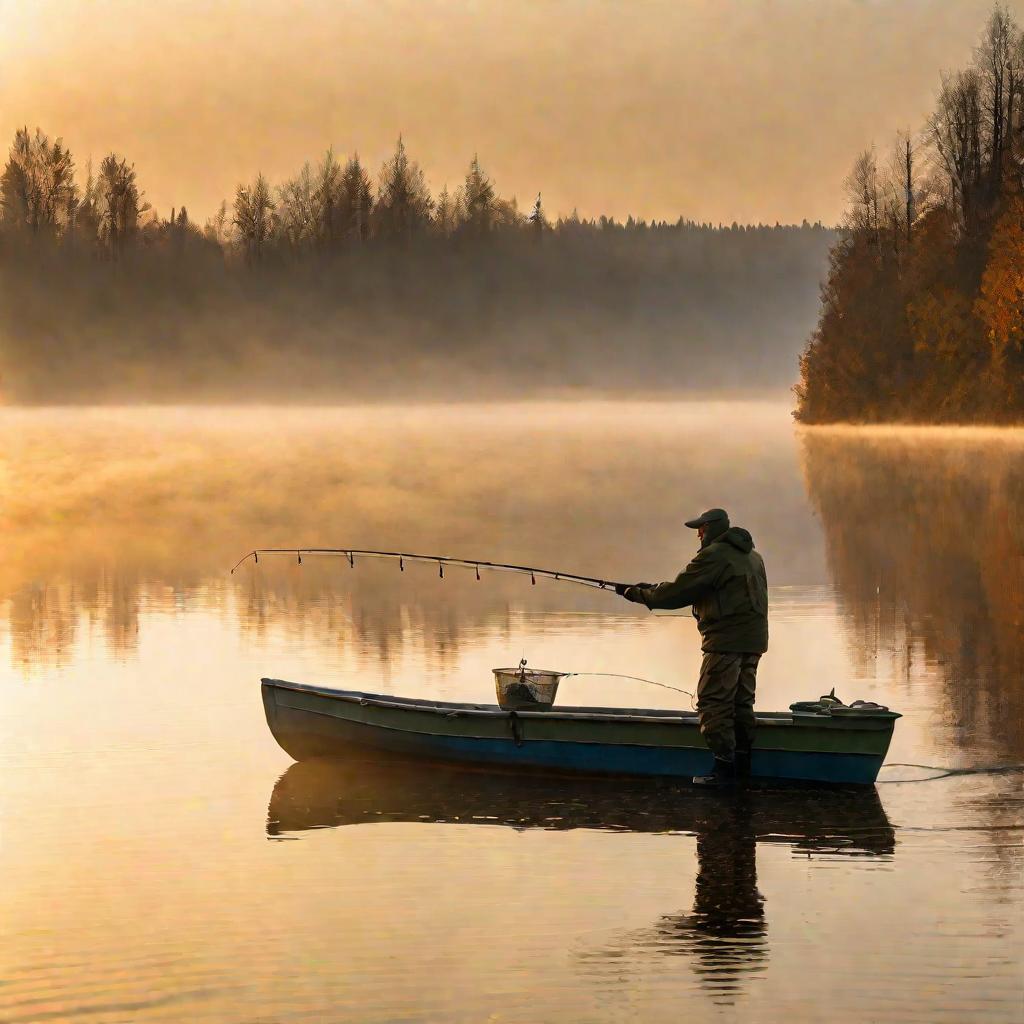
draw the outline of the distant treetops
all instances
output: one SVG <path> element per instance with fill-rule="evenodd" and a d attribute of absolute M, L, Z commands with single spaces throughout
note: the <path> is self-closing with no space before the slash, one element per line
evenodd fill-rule
<path fill-rule="evenodd" d="M 96 175 L 90 162 L 84 187 L 80 189 L 74 180 L 74 163 L 70 152 L 59 139 L 53 142 L 38 128 L 32 133 L 23 128 L 17 130 L 0 182 L 0 211 L 5 228 L 24 231 L 33 235 L 80 236 L 95 240 L 116 253 L 137 233 L 142 215 L 149 210 L 138 189 L 134 167 L 113 153 L 101 161 Z"/>
<path fill-rule="evenodd" d="M 163 222 L 143 199 L 133 166 L 115 153 L 103 158 L 96 175 L 90 161 L 83 187 L 75 182 L 73 157 L 60 138 L 53 142 L 40 128 L 17 130 L 0 183 L 0 223 L 7 232 L 97 243 L 97 247 L 117 255 L 138 236 L 169 229 L 190 232 L 238 253 L 250 262 L 261 259 L 269 249 L 303 251 L 378 238 L 408 238 L 428 231 L 448 236 L 457 232 L 483 233 L 506 226 L 541 231 L 552 227 L 538 201 L 529 217 L 520 214 L 515 201 L 500 198 L 476 156 L 471 161 L 463 186 L 450 192 L 446 186 L 435 201 L 427 188 L 422 170 L 409 156 L 400 136 L 393 156 L 382 164 L 375 190 L 357 154 L 342 165 L 330 149 L 316 168 L 307 163 L 295 177 L 274 189 L 261 173 L 251 183 L 238 185 L 231 207 L 226 201 L 201 233 L 182 207 Z"/>
<path fill-rule="evenodd" d="M 715 226 L 679 219 L 673 223 L 627 219 L 623 224 L 607 217 L 584 221 L 575 213 L 550 222 L 538 193 L 528 215 L 521 212 L 515 198 L 502 198 L 475 154 L 461 184 L 432 196 L 420 166 L 410 158 L 400 136 L 393 155 L 382 164 L 374 183 L 357 153 L 342 164 L 330 148 L 316 166 L 307 162 L 296 176 L 275 187 L 261 174 L 236 188 L 233 203 L 225 201 L 201 229 L 189 219 L 186 207 L 174 209 L 162 220 L 145 200 L 133 165 L 117 154 L 107 155 L 95 170 L 89 161 L 83 185 L 76 182 L 73 157 L 60 138 L 53 141 L 38 128 L 17 130 L 0 182 L 0 230 L 4 236 L 53 240 L 114 258 L 126 257 L 136 243 L 174 242 L 218 247 L 228 259 L 250 267 L 272 257 L 276 261 L 320 256 L 368 242 L 406 242 L 419 237 L 464 239 L 499 234 L 541 235 L 592 229 L 632 231 L 687 229 L 712 230 Z M 733 223 L 731 230 L 748 230 Z"/>
<path fill-rule="evenodd" d="M 1024 419 L 1024 38 L 1012 15 L 999 4 L 990 15 L 969 68 L 942 74 L 935 111 L 917 134 L 899 133 L 889 157 L 880 164 L 873 149 L 859 155 L 846 182 L 849 204 L 843 230 L 831 254 L 818 325 L 801 357 L 795 416 L 806 423 L 849 421 L 1019 422 Z"/>

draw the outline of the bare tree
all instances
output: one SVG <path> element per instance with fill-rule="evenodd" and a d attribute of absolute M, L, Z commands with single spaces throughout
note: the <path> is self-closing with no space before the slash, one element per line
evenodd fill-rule
<path fill-rule="evenodd" d="M 322 221 L 319 196 L 310 165 L 307 161 L 296 177 L 288 181 L 278 189 L 278 216 L 282 237 L 294 252 L 309 251 L 321 235 Z"/>
<path fill-rule="evenodd" d="M 111 153 L 101 161 L 97 183 L 97 208 L 98 234 L 101 241 L 105 243 L 112 255 L 118 257 L 138 232 L 140 216 L 150 208 L 139 189 L 134 165 L 129 164 L 126 159 Z"/>
<path fill-rule="evenodd" d="M 961 227 L 969 232 L 974 227 L 979 187 L 983 171 L 982 140 L 982 90 L 980 77 L 975 68 L 943 75 L 937 108 L 929 120 L 928 130 L 935 151 L 947 198 L 957 212 Z"/>
<path fill-rule="evenodd" d="M 0 182 L 0 208 L 5 223 L 36 233 L 47 230 L 55 232 L 73 222 L 78 201 L 78 190 L 74 182 L 74 163 L 70 152 L 59 138 L 52 142 L 38 127 L 32 136 L 25 127 L 17 130 Z"/>
<path fill-rule="evenodd" d="M 517 229 L 523 227 L 527 221 L 519 209 L 517 198 L 513 195 L 510 199 L 496 198 L 493 205 L 492 216 L 492 228 L 499 230 Z"/>
<path fill-rule="evenodd" d="M 228 245 L 230 224 L 228 217 L 228 206 L 227 201 L 223 200 L 214 216 L 207 220 L 203 233 L 207 239 L 213 242 L 223 249 Z"/>
<path fill-rule="evenodd" d="M 921 212 L 924 200 L 917 160 L 917 151 L 913 136 L 909 131 L 902 131 L 897 134 L 881 186 L 882 216 L 894 250 L 898 256 L 909 251 L 914 224 Z"/>
<path fill-rule="evenodd" d="M 880 213 L 881 201 L 877 163 L 873 149 L 868 149 L 858 155 L 851 170 L 844 183 L 849 203 L 845 219 L 847 229 L 856 236 L 864 238 L 877 245 L 881 223 Z"/>
<path fill-rule="evenodd" d="M 997 4 L 991 13 L 980 43 L 975 52 L 975 65 L 980 77 L 985 135 L 986 161 L 991 197 L 995 198 L 999 191 L 1004 171 L 1004 160 L 1012 128 L 1015 98 L 1020 86 L 1019 50 L 1021 35 L 1015 20 L 1003 4 Z"/>

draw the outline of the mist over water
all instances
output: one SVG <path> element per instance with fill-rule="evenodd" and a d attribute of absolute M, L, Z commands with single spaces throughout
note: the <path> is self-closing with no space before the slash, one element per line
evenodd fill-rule
<path fill-rule="evenodd" d="M 948 766 L 1001 766 L 1024 761 L 1020 568 L 1024 546 L 1016 514 L 1024 478 L 1024 442 L 1016 432 L 794 430 L 786 407 L 771 403 L 527 403 L 329 408 L 3 410 L 0 414 L 0 524 L 8 541 L 0 568 L 0 742 L 3 887 L 0 1018 L 10 1022 L 75 1017 L 99 1020 L 502 1019 L 721 1019 L 1013 1021 L 1021 1004 L 1022 880 L 1020 775 L 980 775 L 898 785 L 914 771 L 884 768 L 878 791 L 858 795 L 761 793 L 740 807 L 677 790 L 626 783 L 527 781 L 366 765 L 293 766 L 267 733 L 258 693 L 260 675 L 406 695 L 491 700 L 491 668 L 527 657 L 535 667 L 629 673 L 692 689 L 701 657 L 696 629 L 688 615 L 652 616 L 607 594 L 530 578 L 380 563 L 289 557 L 227 571 L 252 546 L 318 545 L 400 549 L 523 563 L 629 581 L 673 576 L 696 547 L 681 520 L 717 504 L 751 532 L 769 567 L 772 642 L 759 676 L 758 707 L 769 711 L 829 690 L 901 710 L 889 760 Z M 560 702 L 677 707 L 687 698 L 627 681 L 581 677 L 565 680 Z"/>
<path fill-rule="evenodd" d="M 325 408 L 4 411 L 4 523 L 20 540 L 0 571 L 3 594 L 25 596 L 27 583 L 43 587 L 31 607 L 46 607 L 46 591 L 74 582 L 73 598 L 123 634 L 114 620 L 136 604 L 130 595 L 151 585 L 172 586 L 191 599 L 201 590 L 210 600 L 243 594 L 254 603 L 353 593 L 360 608 L 378 600 L 382 620 L 408 601 L 427 603 L 435 612 L 470 580 L 455 570 L 442 588 L 433 568 L 412 566 L 400 577 L 395 566 L 368 563 L 340 578 L 338 567 L 308 557 L 301 570 L 272 560 L 229 581 L 226 570 L 253 546 L 343 546 L 407 550 L 538 565 L 615 580 L 676 572 L 692 553 L 692 536 L 679 525 L 694 509 L 725 501 L 758 537 L 789 552 L 775 570 L 780 584 L 821 581 L 822 553 L 802 543 L 813 522 L 805 504 L 788 424 L 776 405 L 607 403 Z M 608 597 L 546 581 L 525 592 L 523 579 L 490 575 L 473 593 L 469 614 L 506 607 L 513 598 L 540 607 L 608 609 Z M 744 471 L 728 482 L 720 477 L 722 418 L 733 421 L 729 455 Z M 771 486 L 779 499 L 765 507 L 760 496 Z"/>
<path fill-rule="evenodd" d="M 148 221 L 119 255 L 85 239 L 86 229 L 66 227 L 59 237 L 10 228 L 0 232 L 0 399 L 25 404 L 258 402 L 320 404 L 444 399 L 458 403 L 560 397 L 784 394 L 792 383 L 802 342 L 813 326 L 833 232 L 818 225 L 761 227 L 565 221 L 538 234 L 518 213 L 519 221 L 484 231 L 463 224 L 453 235 L 427 224 L 412 239 L 383 230 L 365 241 L 339 233 L 330 245 L 318 233 L 297 243 L 276 234 L 259 260 L 247 252 L 245 240 L 211 238 L 190 222 Z"/>

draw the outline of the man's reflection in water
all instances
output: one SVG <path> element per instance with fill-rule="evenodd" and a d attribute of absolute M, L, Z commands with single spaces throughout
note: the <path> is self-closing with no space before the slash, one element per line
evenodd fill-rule
<path fill-rule="evenodd" d="M 768 955 L 764 900 L 757 887 L 756 838 L 752 825 L 751 806 L 746 794 L 737 794 L 705 807 L 696 826 L 696 848 L 698 865 L 692 914 L 665 915 L 654 927 L 653 943 L 663 954 L 691 956 L 693 969 L 707 986 L 723 996 L 735 995 L 745 974 L 763 969 Z"/>
<path fill-rule="evenodd" d="M 641 780 L 626 781 L 528 777 L 419 766 L 378 759 L 372 762 L 337 760 L 294 763 L 276 783 L 268 806 L 267 835 L 279 839 L 300 831 L 384 821 L 498 826 L 549 831 L 584 829 L 664 835 L 687 833 L 695 836 L 698 866 L 692 911 L 662 916 L 648 927 L 619 933 L 608 942 L 582 949 L 575 955 L 581 966 L 596 966 L 598 978 L 608 978 L 611 963 L 622 967 L 649 955 L 686 958 L 715 1002 L 733 1003 L 747 977 L 766 968 L 769 954 L 764 900 L 757 888 L 756 845 L 777 843 L 801 852 L 850 857 L 889 856 L 895 851 L 895 834 L 874 787 L 834 790 L 756 788 L 724 793 Z"/>

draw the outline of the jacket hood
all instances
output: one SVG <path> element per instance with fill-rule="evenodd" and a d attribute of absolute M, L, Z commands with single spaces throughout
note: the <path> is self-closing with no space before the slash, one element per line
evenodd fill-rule
<path fill-rule="evenodd" d="M 729 520 L 726 518 L 709 521 L 704 528 L 704 535 L 700 544 L 701 550 L 707 547 L 711 544 L 721 540 L 724 534 L 729 530 L 730 526 Z"/>
<path fill-rule="evenodd" d="M 728 543 L 744 553 L 750 552 L 754 546 L 751 534 L 745 529 L 738 527 L 731 527 L 726 531 L 717 539 L 718 541 Z"/>

